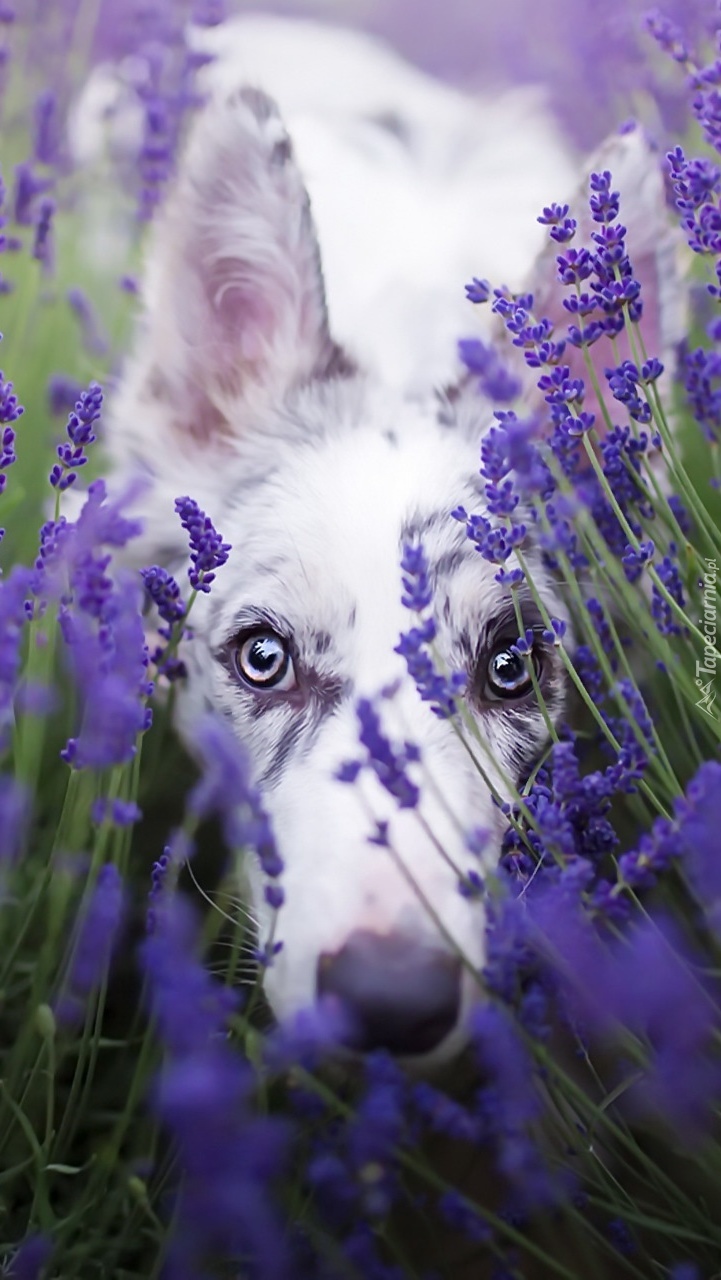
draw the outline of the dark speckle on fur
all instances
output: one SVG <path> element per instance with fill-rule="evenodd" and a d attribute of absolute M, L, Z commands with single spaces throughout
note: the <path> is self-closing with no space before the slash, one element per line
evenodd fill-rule
<path fill-rule="evenodd" d="M 274 145 L 271 155 L 271 164 L 279 167 L 291 160 L 293 153 L 292 145 L 288 137 L 284 137 Z"/>
<path fill-rule="evenodd" d="M 150 369 L 148 374 L 145 386 L 145 398 L 160 403 L 169 403 L 171 399 L 168 379 L 157 366 Z"/>
<path fill-rule="evenodd" d="M 300 688 L 291 695 L 278 695 L 278 701 L 284 700 L 290 704 L 298 694 L 305 704 L 304 709 L 297 711 L 287 723 L 274 751 L 271 761 L 264 771 L 260 779 L 261 786 L 269 788 L 280 780 L 287 764 L 298 748 L 310 749 L 323 722 L 332 715 L 352 691 L 351 685 L 337 678 L 319 676 L 315 671 L 304 671 L 300 678 Z M 261 697 L 255 700 L 255 708 L 251 705 L 251 713 L 256 716 L 273 704 L 274 699 Z"/>
<path fill-rule="evenodd" d="M 412 145 L 412 132 L 408 122 L 401 117 L 396 111 L 386 110 L 375 114 L 369 117 L 370 122 L 397 139 L 405 148 L 410 150 Z"/>
<path fill-rule="evenodd" d="M 448 511 L 444 509 L 424 514 L 417 512 L 406 520 L 401 527 L 400 541 L 402 545 L 408 542 L 414 542 L 421 541 L 430 533 L 446 522 L 450 523 L 450 516 Z"/>
<path fill-rule="evenodd" d="M 461 565 L 473 559 L 475 553 L 470 543 L 466 539 L 465 543 L 442 555 L 436 560 L 431 562 L 430 569 L 436 581 L 442 577 L 451 576 L 456 572 Z"/>

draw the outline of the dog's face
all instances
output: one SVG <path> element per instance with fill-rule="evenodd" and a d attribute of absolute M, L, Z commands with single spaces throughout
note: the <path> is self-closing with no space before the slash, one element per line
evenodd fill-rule
<path fill-rule="evenodd" d="M 474 968 L 483 961 L 483 908 L 460 893 L 459 878 L 497 863 L 504 822 L 491 790 L 506 799 L 526 775 L 547 734 L 522 663 L 509 650 L 519 631 L 512 599 L 448 513 L 460 501 L 477 507 L 476 452 L 458 428 L 439 425 L 433 405 L 395 404 L 359 381 L 312 386 L 295 401 L 297 441 L 276 441 L 268 473 L 238 487 L 237 499 L 217 511 L 218 523 L 235 550 L 195 623 L 196 638 L 188 648 L 189 696 L 183 709 L 187 740 L 202 704 L 220 710 L 248 749 L 286 866 L 278 931 L 284 945 L 266 977 L 266 990 L 276 1014 L 282 1017 L 313 1001 L 321 975 L 320 958 L 337 956 L 358 933 L 406 937 L 412 966 L 417 947 L 460 948 Z M 416 620 L 400 603 L 400 560 L 403 544 L 422 539 L 434 582 L 439 661 L 468 677 L 467 708 L 478 734 L 450 726 L 423 703 L 394 646 Z M 398 683 L 394 696 L 378 700 L 383 729 L 394 744 L 417 743 L 422 759 L 408 769 L 422 796 L 418 808 L 401 809 L 369 771 L 349 786 L 334 777 L 342 763 L 361 757 L 356 702 Z M 551 714 L 560 714 L 563 685 L 558 652 L 540 643 L 534 657 Z M 481 867 L 464 842 L 474 827 L 488 831 Z M 458 988 L 458 1018 L 475 993 L 469 973 Z M 526 623 L 543 627 L 533 599 L 520 596 Z M 387 823 L 391 849 L 368 842 L 379 822 Z M 544 596 L 551 613 L 563 611 L 538 568 Z M 251 874 L 256 909 L 263 904 L 261 877 Z"/>
<path fill-rule="evenodd" d="M 268 98 L 246 91 L 206 111 L 194 133 L 176 191 L 155 231 L 149 260 L 146 327 L 116 401 L 112 444 L 125 472 L 140 466 L 155 486 L 146 508 L 146 556 L 180 564 L 183 553 L 172 511 L 175 495 L 192 492 L 234 549 L 208 596 L 197 599 L 180 724 L 192 748 L 194 720 L 208 705 L 222 714 L 246 747 L 285 862 L 285 899 L 275 930 L 284 945 L 266 975 L 265 988 L 275 1015 L 287 1018 L 325 993 L 341 998 L 355 1021 L 355 1043 L 422 1058 L 448 1056 L 461 1041 L 464 1017 L 478 990 L 473 974 L 485 956 L 483 901 L 458 889 L 469 868 L 482 873 L 497 864 L 505 823 L 495 798 L 508 799 L 547 740 L 547 729 L 526 672 L 509 650 L 519 631 L 513 600 L 449 514 L 459 504 L 482 511 L 477 447 L 490 418 L 477 397 L 406 399 L 386 391 L 336 347 L 328 332 L 319 255 L 303 187 L 284 128 Z M 424 704 L 394 647 L 416 619 L 401 605 L 400 561 L 404 545 L 421 541 L 432 571 L 439 662 L 466 675 L 465 723 L 455 727 Z M 400 808 L 369 769 L 350 786 L 335 778 L 342 763 L 359 758 L 357 701 L 396 691 L 376 702 L 384 732 L 394 744 L 416 743 L 421 759 L 407 766 L 422 795 L 417 807 Z M 565 697 L 559 652 L 539 640 L 534 662 L 548 711 L 558 721 Z M 566 617 L 557 592 L 532 545 L 527 550 L 536 589 L 551 616 Z M 263 945 L 272 927 L 259 867 L 247 874 Z M 538 607 L 522 587 L 517 596 L 525 626 L 542 630 Z M 480 858 L 468 850 L 467 837 L 479 828 L 486 833 Z"/>

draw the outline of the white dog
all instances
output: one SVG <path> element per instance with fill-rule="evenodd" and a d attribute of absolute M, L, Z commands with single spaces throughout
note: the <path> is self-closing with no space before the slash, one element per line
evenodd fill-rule
<path fill-rule="evenodd" d="M 140 471 L 150 483 L 140 555 L 181 571 L 188 551 L 173 509 L 175 496 L 191 493 L 234 549 L 208 597 L 198 599 L 180 725 L 192 747 L 194 721 L 204 706 L 218 709 L 247 748 L 283 855 L 285 900 L 276 928 L 284 944 L 264 983 L 272 1008 L 281 1020 L 330 990 L 352 1007 L 361 1048 L 381 1047 L 426 1061 L 450 1057 L 462 1041 L 464 1017 L 477 992 L 472 973 L 484 960 L 483 906 L 458 893 L 459 875 L 474 863 L 465 836 L 479 827 L 488 833 L 480 869 L 498 860 L 505 822 L 491 792 L 509 796 L 546 742 L 546 728 L 528 680 L 518 678 L 509 649 L 518 634 L 512 599 L 448 514 L 459 504 L 480 511 L 479 444 L 493 411 L 458 374 L 456 341 L 488 323 L 465 299 L 463 285 L 475 274 L 519 289 L 527 281 L 544 234 L 535 221 L 543 206 L 575 190 L 579 179 L 536 93 L 514 93 L 488 103 L 465 97 L 415 71 L 371 39 L 306 23 L 253 18 L 229 24 L 202 38 L 219 55 L 208 73 L 213 100 L 196 121 L 176 184 L 150 235 L 142 323 L 113 407 L 110 440 L 121 478 Z M 404 543 L 421 540 L 431 565 L 441 661 L 468 676 L 466 704 L 480 738 L 469 746 L 422 702 L 394 648 L 414 619 L 402 606 L 399 563 Z M 633 251 L 657 284 L 666 232 L 660 171 L 637 132 L 608 143 L 599 165 L 613 170 Z M 423 793 L 418 808 L 399 809 L 371 773 L 346 787 L 334 778 L 341 763 L 358 756 L 357 700 L 398 681 L 398 693 L 379 704 L 384 730 L 393 741 L 417 743 L 421 762 L 409 766 Z M 552 718 L 563 714 L 564 684 L 558 652 L 540 644 L 535 663 Z M 534 580 L 551 615 L 567 616 L 557 589 L 531 547 Z M 271 926 L 258 869 L 249 878 L 263 944 Z M 369 842 L 378 821 L 387 822 L 391 849 Z M 540 622 L 533 600 L 520 592 L 526 626 Z"/>

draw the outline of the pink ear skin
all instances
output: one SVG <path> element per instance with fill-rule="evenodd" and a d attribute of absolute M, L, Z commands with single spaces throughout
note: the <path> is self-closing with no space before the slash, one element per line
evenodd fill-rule
<path fill-rule="evenodd" d="M 174 190 L 152 233 L 144 293 L 147 317 L 142 352 L 142 365 L 163 371 L 163 398 L 171 408 L 180 444 L 183 436 L 219 440 L 237 432 L 295 386 L 345 367 L 329 334 L 318 247 L 307 194 L 284 126 L 273 101 L 255 89 L 243 89 L 206 107 L 193 128 Z"/>

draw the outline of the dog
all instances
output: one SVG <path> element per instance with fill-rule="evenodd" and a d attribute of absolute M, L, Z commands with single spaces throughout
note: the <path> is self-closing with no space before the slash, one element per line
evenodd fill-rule
<path fill-rule="evenodd" d="M 471 866 L 483 876 L 498 863 L 506 821 L 495 798 L 510 800 L 548 740 L 547 724 L 510 650 L 519 632 L 513 600 L 449 514 L 455 508 L 484 509 L 478 472 L 480 440 L 493 422 L 493 408 L 459 366 L 456 340 L 470 332 L 489 337 L 491 318 L 465 300 L 463 285 L 474 275 L 553 299 L 553 255 L 536 220 L 544 205 L 577 191 L 574 208 L 581 209 L 588 186 L 536 93 L 511 93 L 483 102 L 424 77 L 371 38 L 299 21 L 246 18 L 193 37 L 217 58 L 206 72 L 209 100 L 194 124 L 172 189 L 150 232 L 136 340 L 114 397 L 107 435 L 119 486 L 140 474 L 146 483 L 138 563 L 158 562 L 182 574 L 188 550 L 172 507 L 176 496 L 190 492 L 234 549 L 208 595 L 197 599 L 178 718 L 190 749 L 198 717 L 210 707 L 227 721 L 247 751 L 283 857 L 285 901 L 276 924 L 283 947 L 265 974 L 265 991 L 276 1019 L 287 1020 L 328 992 L 351 1008 L 361 1050 L 384 1048 L 425 1070 L 452 1060 L 462 1048 L 485 954 L 483 902 L 459 893 L 459 880 Z M 586 169 L 610 168 L 620 190 L 632 257 L 648 291 L 649 345 L 668 352 L 678 332 L 661 166 L 638 129 L 612 137 Z M 400 602 L 403 547 L 421 544 L 430 565 L 439 661 L 468 680 L 463 703 L 474 733 L 463 736 L 422 701 L 395 647 L 415 620 Z M 340 766 L 358 756 L 358 699 L 374 700 L 390 742 L 417 744 L 420 758 L 407 766 L 422 794 L 417 807 L 400 808 L 368 769 L 350 787 L 337 781 Z M 533 662 L 552 722 L 560 723 L 567 700 L 559 651 L 539 641 Z M 569 623 L 568 606 L 534 545 L 525 554 L 548 614 Z M 262 947 L 270 938 L 275 916 L 264 901 L 260 868 L 245 869 Z M 524 625 L 539 630 L 538 606 L 520 589 Z"/>

